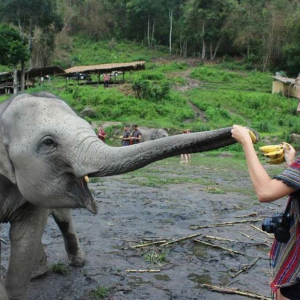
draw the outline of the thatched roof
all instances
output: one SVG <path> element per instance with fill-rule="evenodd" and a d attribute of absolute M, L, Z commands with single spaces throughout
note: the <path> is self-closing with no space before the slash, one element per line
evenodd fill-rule
<path fill-rule="evenodd" d="M 140 70 L 144 70 L 145 68 L 145 61 L 136 61 L 138 62 L 122 63 L 102 64 L 98 65 L 82 66 L 76 66 L 65 70 L 66 74 L 70 74 L 78 72 L 87 73 L 104 73 L 108 72 L 109 73 L 113 71 L 121 71 Z"/>
<path fill-rule="evenodd" d="M 33 68 L 25 72 L 26 75 L 25 76 L 30 78 L 37 77 L 41 77 L 47 75 L 62 75 L 66 72 L 63 69 L 57 66 L 49 66 L 47 67 Z"/>

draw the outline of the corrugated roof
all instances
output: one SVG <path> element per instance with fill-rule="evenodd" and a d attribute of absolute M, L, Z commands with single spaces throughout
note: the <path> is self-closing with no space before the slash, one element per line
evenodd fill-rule
<path fill-rule="evenodd" d="M 141 70 L 145 69 L 145 61 L 135 61 L 137 62 L 123 63 L 102 64 L 97 65 L 83 66 L 75 66 L 64 71 L 68 74 L 77 73 L 75 72 L 89 73 L 96 72 L 103 73 L 107 72 L 118 71 Z"/>
<path fill-rule="evenodd" d="M 295 83 L 295 79 L 291 78 L 289 78 L 281 76 L 271 76 L 278 81 L 285 83 L 293 84 Z"/>
<path fill-rule="evenodd" d="M 25 72 L 26 76 L 27 78 L 27 76 L 31 78 L 34 77 L 38 77 L 48 75 L 61 75 L 65 73 L 65 71 L 61 68 L 57 66 L 50 66 L 46 67 L 32 68 L 31 69 Z"/>

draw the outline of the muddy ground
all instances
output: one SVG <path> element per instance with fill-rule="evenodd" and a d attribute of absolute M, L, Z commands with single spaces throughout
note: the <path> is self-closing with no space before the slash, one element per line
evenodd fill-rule
<path fill-rule="evenodd" d="M 64 275 L 50 271 L 42 277 L 31 281 L 29 289 L 29 300 L 79 300 L 102 299 L 128 299 L 132 300 L 153 299 L 182 299 L 235 300 L 249 298 L 238 295 L 230 295 L 213 292 L 202 287 L 202 283 L 238 288 L 270 297 L 270 290 L 268 284 L 270 272 L 268 257 L 269 245 L 272 239 L 250 226 L 251 223 L 240 223 L 230 226 L 191 230 L 190 225 L 211 225 L 222 222 L 265 218 L 282 209 L 285 201 L 278 201 L 274 204 L 259 204 L 255 197 L 250 184 L 243 159 L 236 159 L 223 153 L 212 156 L 200 154 L 194 155 L 192 163 L 186 165 L 180 164 L 177 157 L 153 164 L 141 170 L 120 176 L 104 178 L 89 184 L 100 209 L 98 215 L 94 215 L 83 209 L 74 210 L 74 218 L 82 247 L 86 255 L 86 265 L 81 268 L 69 267 L 62 238 L 57 226 L 50 216 L 43 238 L 50 268 L 61 262 L 66 268 Z M 143 249 L 130 249 L 129 247 L 144 242 L 176 239 L 197 233 L 201 234 L 197 239 L 241 252 L 243 254 L 233 254 L 227 251 L 200 244 L 191 239 L 162 247 L 147 247 Z M 232 278 L 233 275 L 256 258 L 261 258 L 250 270 Z M 2 250 L 2 265 L 7 268 L 8 262 L 9 246 L 3 245 Z M 156 273 L 130 273 L 125 270 L 146 269 L 161 270 Z M 2 237 L 8 238 L 9 225 L 2 225 Z M 222 237 L 233 241 L 212 240 L 204 236 Z M 252 223 L 260 228 L 261 221 Z M 258 216 L 245 216 L 256 212 Z M 280 169 L 269 169 L 275 173 Z"/>

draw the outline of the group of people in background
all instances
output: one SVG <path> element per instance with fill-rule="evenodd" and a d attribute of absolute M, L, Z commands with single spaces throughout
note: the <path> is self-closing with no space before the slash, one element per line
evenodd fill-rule
<path fill-rule="evenodd" d="M 129 127 L 128 126 L 124 126 L 123 130 L 123 134 L 121 142 L 122 146 L 126 146 L 130 145 L 137 144 L 140 142 L 142 134 L 140 130 L 139 129 L 137 124 L 134 124 L 132 127 L 132 132 L 129 131 Z"/>
<path fill-rule="evenodd" d="M 134 124 L 132 127 L 132 132 L 129 131 L 129 127 L 128 126 L 124 126 L 123 131 L 123 136 L 121 136 L 121 144 L 122 146 L 126 146 L 130 145 L 137 144 L 140 142 L 142 134 L 140 130 L 139 129 L 137 124 Z M 105 138 L 106 134 L 102 126 L 100 126 L 97 133 L 98 138 L 104 142 L 105 142 Z"/>

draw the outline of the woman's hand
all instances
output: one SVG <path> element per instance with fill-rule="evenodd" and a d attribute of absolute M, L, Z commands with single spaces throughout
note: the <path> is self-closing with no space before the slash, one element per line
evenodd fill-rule
<path fill-rule="evenodd" d="M 249 143 L 253 144 L 251 138 L 249 134 L 249 129 L 245 127 L 238 125 L 233 125 L 233 127 L 231 131 L 232 135 L 233 138 L 243 146 L 244 146 Z"/>
<path fill-rule="evenodd" d="M 285 162 L 286 160 L 285 166 L 288 167 L 289 167 L 292 162 L 294 162 L 296 155 L 296 151 L 290 144 L 284 143 L 283 142 L 283 146 L 285 157 Z"/>

